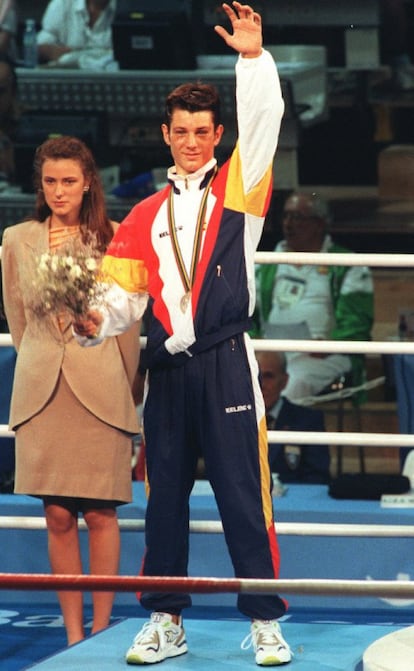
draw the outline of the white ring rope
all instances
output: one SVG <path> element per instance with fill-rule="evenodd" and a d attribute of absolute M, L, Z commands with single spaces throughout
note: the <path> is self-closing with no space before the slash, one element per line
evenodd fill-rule
<path fill-rule="evenodd" d="M 285 263 L 301 265 L 328 265 L 351 266 L 394 267 L 402 267 L 409 268 L 414 266 L 414 262 L 412 254 L 408 254 L 394 253 L 390 254 L 384 253 L 362 253 L 346 252 L 342 253 L 320 252 L 316 252 L 256 251 L 254 258 L 255 262 L 259 264 L 268 264 Z M 0 261 L 1 257 L 2 248 L 0 245 Z"/>
<path fill-rule="evenodd" d="M 280 251 L 278 252 L 256 252 L 255 257 L 255 262 L 259 264 L 275 264 L 280 263 L 292 265 L 325 265 L 348 266 L 359 266 L 412 268 L 414 264 L 413 254 L 402 254 L 396 253 L 392 254 L 380 253 L 355 253 L 351 252 L 343 253 L 317 252 L 302 252 Z"/>
<path fill-rule="evenodd" d="M 401 538 L 414 538 L 414 528 L 413 524 L 401 525 L 352 524 L 329 523 L 276 522 L 275 525 L 278 535 L 299 536 L 348 537 Z M 0 529 L 46 530 L 46 523 L 44 517 L 9 516 L 0 516 Z M 213 520 L 190 521 L 190 532 L 194 534 L 223 534 L 222 522 Z M 145 532 L 145 519 L 118 519 L 121 531 Z M 86 524 L 82 518 L 78 522 L 79 529 L 86 530 Z"/>
<path fill-rule="evenodd" d="M 314 445 L 316 449 L 318 445 L 333 445 L 338 444 L 351 446 L 356 445 L 378 447 L 414 447 L 414 434 L 397 434 L 346 432 L 331 432 L 285 431 L 282 430 L 278 431 L 268 431 L 268 438 L 270 443 L 281 444 L 293 444 Z M 14 436 L 14 432 L 9 430 L 6 424 L 0 424 L 0 437 L 10 437 Z"/>
<path fill-rule="evenodd" d="M 273 592 L 282 593 L 315 595 L 372 596 L 388 598 L 396 597 L 405 598 L 414 597 L 414 582 L 408 581 L 341 580 L 315 579 L 298 579 L 266 581 L 241 579 L 241 593 L 268 593 L 271 586 Z"/>
<path fill-rule="evenodd" d="M 340 353 L 374 353 L 394 354 L 398 353 L 409 354 L 414 353 L 414 342 L 388 341 L 341 341 L 317 340 L 253 339 L 252 343 L 255 350 L 278 351 L 294 351 Z M 10 334 L 0 334 L 0 346 L 8 347 L 12 346 L 12 340 Z M 146 347 L 146 337 L 141 335 L 140 342 L 142 347 Z"/>
<path fill-rule="evenodd" d="M 395 341 L 349 341 L 313 340 L 279 339 L 254 339 L 252 342 L 255 350 L 294 352 L 300 352 L 345 353 L 389 354 L 414 354 L 414 341 L 407 342 Z"/>
<path fill-rule="evenodd" d="M 414 341 L 407 342 L 395 341 L 343 341 L 317 340 L 273 339 L 253 339 L 253 345 L 256 350 L 277 351 L 282 351 L 286 352 L 290 351 L 297 352 L 303 351 L 308 352 L 337 353 L 356 353 L 379 354 L 414 354 Z"/>
<path fill-rule="evenodd" d="M 328 432 L 296 431 L 268 431 L 268 437 L 269 443 L 276 444 L 286 444 L 290 445 L 294 444 L 313 445 L 328 445 L 332 444 L 369 446 L 382 447 L 414 447 L 414 434 L 398 434 L 347 432 Z"/>

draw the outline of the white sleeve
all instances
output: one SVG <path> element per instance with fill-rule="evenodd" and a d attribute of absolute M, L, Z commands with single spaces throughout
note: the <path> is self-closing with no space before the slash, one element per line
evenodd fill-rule
<path fill-rule="evenodd" d="M 341 288 L 341 294 L 345 295 L 357 292 L 369 293 L 372 294 L 374 290 L 372 275 L 370 269 L 365 266 L 354 266 L 356 267 L 351 267 L 345 275 Z"/>
<path fill-rule="evenodd" d="M 61 45 L 65 44 L 62 32 L 66 26 L 66 22 L 63 11 L 64 6 L 61 0 L 51 0 L 48 5 L 43 15 L 41 23 L 41 29 L 37 35 L 37 44 L 57 44 Z"/>
<path fill-rule="evenodd" d="M 278 72 L 272 55 L 264 49 L 258 58 L 238 58 L 236 66 L 236 94 L 237 104 L 238 138 L 242 168 L 244 190 L 247 194 L 262 178 L 265 172 L 272 163 L 277 146 L 284 109 L 284 104 Z"/>
<path fill-rule="evenodd" d="M 87 338 L 74 333 L 74 335 L 79 344 L 83 346 L 92 346 L 100 344 L 106 337 L 119 335 L 125 331 L 143 316 L 148 302 L 148 295 L 140 293 L 131 293 L 126 291 L 117 284 L 113 284 L 108 289 L 103 299 L 103 303 L 96 307 L 103 316 L 103 321 L 96 337 L 92 338 Z"/>

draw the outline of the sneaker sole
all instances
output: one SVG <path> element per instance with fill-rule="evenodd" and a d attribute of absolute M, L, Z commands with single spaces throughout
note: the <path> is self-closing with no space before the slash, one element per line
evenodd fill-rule
<path fill-rule="evenodd" d="M 274 657 L 268 657 L 263 660 L 259 662 L 255 662 L 260 666 L 278 666 L 286 664 L 290 662 L 291 660 L 290 658 L 282 661 L 280 658 Z"/>
<path fill-rule="evenodd" d="M 132 652 L 126 654 L 126 660 L 127 664 L 140 665 L 151 664 L 160 662 L 168 658 L 179 656 L 188 652 L 188 648 L 186 644 L 179 648 L 174 648 L 170 649 L 167 653 L 162 656 L 158 657 L 155 654 L 154 657 L 150 659 L 145 659 L 141 656 Z"/>

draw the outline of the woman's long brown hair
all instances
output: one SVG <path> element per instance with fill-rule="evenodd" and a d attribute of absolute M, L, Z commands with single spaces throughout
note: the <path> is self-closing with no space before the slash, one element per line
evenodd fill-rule
<path fill-rule="evenodd" d="M 68 136 L 61 136 L 49 139 L 37 148 L 34 160 L 34 185 L 36 192 L 35 210 L 34 215 L 37 220 L 44 221 L 52 213 L 46 202 L 42 188 L 42 167 L 46 160 L 70 159 L 78 162 L 86 179 L 90 182 L 89 190 L 85 192 L 79 216 L 81 236 L 84 243 L 90 243 L 91 239 L 95 240 L 99 250 L 104 252 L 113 236 L 113 230 L 107 213 L 103 188 L 95 161 L 92 153 L 85 143 L 76 137 Z"/>

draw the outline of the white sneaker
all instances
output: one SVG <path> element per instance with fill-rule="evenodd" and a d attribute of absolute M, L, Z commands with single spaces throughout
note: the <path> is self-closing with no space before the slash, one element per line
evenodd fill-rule
<path fill-rule="evenodd" d="M 292 655 L 290 648 L 282 636 L 280 626 L 277 620 L 253 620 L 251 626 L 251 631 L 241 644 L 241 649 L 248 649 L 252 644 L 256 655 L 256 664 L 263 666 L 275 666 L 285 664 L 291 661 Z"/>
<path fill-rule="evenodd" d="M 180 625 L 173 623 L 171 614 L 159 612 L 154 612 L 149 620 L 137 634 L 131 646 L 126 653 L 126 660 L 128 664 L 146 664 L 160 662 L 167 658 L 178 656 L 188 651 L 185 634 L 180 617 Z"/>

